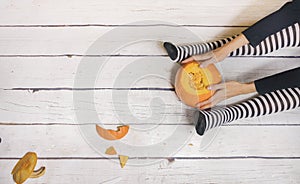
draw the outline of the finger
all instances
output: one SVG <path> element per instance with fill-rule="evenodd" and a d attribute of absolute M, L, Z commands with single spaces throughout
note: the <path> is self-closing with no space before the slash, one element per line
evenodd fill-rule
<path fill-rule="evenodd" d="M 224 100 L 224 91 L 220 90 L 221 91 L 218 91 L 210 98 L 206 101 L 199 103 L 199 107 L 204 108 L 212 107 L 218 104 L 219 102 Z"/>
<path fill-rule="evenodd" d="M 204 106 L 202 106 L 201 105 L 200 110 L 204 110 L 212 107 L 213 106 L 212 103 L 210 103 Z"/>
<path fill-rule="evenodd" d="M 211 64 L 217 63 L 217 62 L 216 58 L 212 57 L 214 58 L 210 58 L 209 60 L 203 61 L 200 65 L 201 68 L 205 68 L 209 66 Z"/>
<path fill-rule="evenodd" d="M 207 100 L 202 102 L 198 102 L 196 105 L 197 108 L 198 106 L 198 108 L 202 106 L 206 105 L 212 102 L 213 98 L 212 96 L 211 98 L 210 98 Z"/>
<path fill-rule="evenodd" d="M 211 59 L 201 62 L 201 64 L 199 65 L 201 68 L 205 68 L 209 66 L 211 64 L 215 63 L 217 62 L 213 59 Z"/>
<path fill-rule="evenodd" d="M 211 51 L 203 54 L 197 55 L 192 56 L 194 60 L 199 61 L 205 61 L 211 59 L 213 56 L 213 52 Z"/>
<path fill-rule="evenodd" d="M 218 62 L 214 53 L 215 52 L 210 51 L 212 52 L 210 52 L 204 55 L 208 56 L 206 58 L 205 56 L 201 59 L 203 60 L 198 60 L 201 61 L 200 67 L 203 68 L 205 68 L 211 64 L 216 63 Z"/>
<path fill-rule="evenodd" d="M 216 91 L 217 90 L 224 89 L 226 87 L 226 83 L 219 83 L 221 84 L 216 84 L 208 86 L 207 89 L 210 90 Z"/>
<path fill-rule="evenodd" d="M 219 99 L 214 99 L 212 102 L 202 106 L 199 108 L 204 109 L 211 108 L 217 105 L 221 100 Z"/>
<path fill-rule="evenodd" d="M 200 68 L 205 68 L 212 64 L 216 63 L 216 61 L 212 59 L 206 61 L 203 61 L 200 65 L 199 64 Z"/>
<path fill-rule="evenodd" d="M 183 64 L 188 63 L 195 60 L 194 59 L 193 57 L 190 57 L 186 59 L 181 62 Z"/>
<path fill-rule="evenodd" d="M 200 107 L 206 105 L 210 103 L 214 103 L 213 102 L 220 99 L 221 97 L 222 91 L 217 91 L 215 94 L 208 99 L 202 102 L 198 102 L 196 105 L 196 107 Z"/>

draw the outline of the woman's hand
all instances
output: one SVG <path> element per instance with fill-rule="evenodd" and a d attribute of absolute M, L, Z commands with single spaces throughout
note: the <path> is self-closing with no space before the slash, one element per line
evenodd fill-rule
<path fill-rule="evenodd" d="M 223 60 L 228 56 L 230 52 L 227 51 L 226 47 L 221 47 L 217 49 L 206 53 L 204 54 L 199 55 L 195 55 L 182 61 L 183 64 L 193 61 L 196 61 L 201 62 L 200 67 L 203 68 L 204 68 L 211 64 L 219 62 Z"/>
<path fill-rule="evenodd" d="M 206 101 L 196 104 L 197 107 L 202 110 L 205 109 L 210 108 L 214 106 L 220 102 L 224 100 L 238 95 L 251 93 L 256 91 L 256 89 L 254 83 L 255 82 L 245 84 L 234 81 L 229 81 L 231 82 L 227 82 L 219 84 L 209 86 L 208 89 L 211 90 L 216 91 L 214 95 Z"/>
<path fill-rule="evenodd" d="M 238 36 L 235 39 L 216 49 L 207 53 L 199 55 L 195 55 L 182 61 L 183 64 L 190 62 L 194 60 L 196 61 L 200 61 L 201 63 L 200 67 L 204 68 L 208 66 L 210 64 L 220 62 L 224 60 L 231 52 L 239 48 L 244 45 L 245 45 L 249 42 L 246 37 L 242 34 Z"/>
<path fill-rule="evenodd" d="M 216 92 L 212 97 L 205 101 L 197 104 L 196 106 L 201 109 L 204 109 L 212 107 L 224 100 L 238 95 L 245 94 L 253 92 L 257 91 L 256 90 L 254 83 L 244 84 L 235 81 L 231 81 L 229 82 L 223 83 L 209 86 L 209 90 L 217 91 Z M 181 62 L 184 64 L 195 60 L 200 62 L 200 68 L 204 68 L 211 64 L 223 61 L 231 52 L 235 50 L 244 45 L 248 44 L 249 42 L 246 37 L 242 34 L 238 35 L 235 39 L 216 49 L 207 53 L 190 57 L 183 61 Z"/>

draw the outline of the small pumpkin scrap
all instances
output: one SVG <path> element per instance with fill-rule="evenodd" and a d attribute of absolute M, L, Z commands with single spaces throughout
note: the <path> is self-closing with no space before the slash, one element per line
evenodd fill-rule
<path fill-rule="evenodd" d="M 18 184 L 22 184 L 23 183 L 29 178 L 37 178 L 45 174 L 46 168 L 44 167 L 39 168 L 38 170 L 34 170 L 35 167 L 37 162 L 37 154 L 33 152 L 28 152 L 20 159 L 14 167 L 11 173 L 13 176 L 14 181 Z"/>
<path fill-rule="evenodd" d="M 107 148 L 105 154 L 110 155 L 116 155 L 117 153 L 113 146 L 109 146 L 111 147 Z"/>
<path fill-rule="evenodd" d="M 119 157 L 121 168 L 123 168 L 126 164 L 127 162 L 129 157 L 124 155 L 119 155 Z"/>
<path fill-rule="evenodd" d="M 96 130 L 98 134 L 98 135 L 107 140 L 118 140 L 122 138 L 128 133 L 129 127 L 128 125 L 119 126 L 118 125 L 117 130 L 106 129 L 101 127 L 102 126 L 96 125 Z"/>

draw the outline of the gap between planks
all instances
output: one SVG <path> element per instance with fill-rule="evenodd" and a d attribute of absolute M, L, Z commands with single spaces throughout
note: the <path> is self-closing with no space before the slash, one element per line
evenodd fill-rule
<path fill-rule="evenodd" d="M 51 58 L 56 57 L 66 57 L 70 58 L 75 57 L 113 57 L 169 57 L 166 55 L 128 55 L 124 54 L 110 55 L 93 55 L 75 54 L 44 54 L 40 55 L 38 54 L 34 55 L 30 54 L 26 55 L 27 54 L 9 54 L 1 55 L 0 53 L 0 58 L 4 58 L 21 57 L 31 57 L 35 58 L 38 57 L 42 57 L 47 58 L 47 57 Z M 265 56 L 229 56 L 229 58 L 281 58 L 285 59 L 294 58 L 300 58 L 300 56 L 286 56 L 282 55 L 270 56 L 263 55 Z"/>
<path fill-rule="evenodd" d="M 24 126 L 28 125 L 33 126 L 66 126 L 64 125 L 72 126 L 77 125 L 75 126 L 90 125 L 97 125 L 94 123 L 88 123 L 82 124 L 78 123 L 58 123 L 60 122 L 54 123 L 26 123 L 22 122 L 18 123 L 14 122 L 0 122 L 0 126 Z M 246 127 L 250 127 L 255 126 L 264 127 L 264 126 L 268 127 L 291 126 L 300 126 L 300 121 L 299 124 L 293 123 L 295 124 L 286 124 L 282 123 L 278 124 L 256 124 L 258 123 L 252 124 L 242 124 L 238 123 L 230 124 L 225 124 L 221 126 L 225 126 L 229 127 L 231 126 Z M 184 123 L 178 124 L 172 123 L 168 123 L 163 125 L 173 126 L 176 125 L 180 126 L 190 125 L 190 123 Z M 157 125 L 156 123 L 150 124 L 152 123 L 130 123 L 127 125 Z M 106 125 L 115 125 L 117 124 L 111 123 L 103 123 Z"/>
<path fill-rule="evenodd" d="M 267 156 L 222 156 L 218 157 L 214 156 L 212 157 L 130 157 L 130 159 L 145 159 L 143 160 L 150 159 L 157 160 L 168 159 L 173 158 L 171 159 L 184 160 L 222 160 L 249 159 L 257 159 L 276 160 L 299 160 L 300 158 L 300 157 L 295 156 L 295 157 Z M 37 159 L 42 160 L 108 160 L 112 159 L 115 160 L 119 160 L 119 157 L 40 157 Z M 0 157 L 0 160 L 18 160 L 23 157 Z"/>
<path fill-rule="evenodd" d="M 33 28 L 38 27 L 36 28 L 44 27 L 48 28 L 59 27 L 156 27 L 160 26 L 171 27 L 200 27 L 215 28 L 213 27 L 222 28 L 246 28 L 250 26 L 251 25 L 211 25 L 191 24 L 180 24 L 176 25 L 166 24 L 133 24 L 129 25 L 123 24 L 125 25 L 115 24 L 13 24 L 11 25 L 7 24 L 3 24 L 5 25 L 0 25 L 0 28 L 10 28 L 8 27 L 19 28 L 28 27 Z"/>
<path fill-rule="evenodd" d="M 175 91 L 175 89 L 173 88 L 166 88 L 152 87 L 148 87 L 130 88 L 79 88 L 61 87 L 57 87 L 55 88 L 2 88 L 2 90 L 22 91 L 24 90 L 27 91 L 32 91 L 33 93 L 39 91 L 63 91 L 61 90 L 68 91 L 88 91 L 92 90 L 96 91 L 105 90 L 123 90 L 128 91 L 126 90 L 139 91 L 147 90 L 152 91 Z"/>

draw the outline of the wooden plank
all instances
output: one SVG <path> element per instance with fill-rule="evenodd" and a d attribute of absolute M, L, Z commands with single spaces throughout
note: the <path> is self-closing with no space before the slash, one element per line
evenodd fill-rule
<path fill-rule="evenodd" d="M 169 81 L 176 71 L 175 65 L 169 62 L 157 41 L 142 41 L 123 48 L 115 53 L 98 77 L 94 86 L 85 78 L 79 89 L 75 89 L 74 81 L 79 63 L 86 53 L 94 56 L 94 61 L 112 53 L 103 51 L 85 52 L 95 40 L 111 30 L 118 28 L 124 28 L 123 24 L 151 19 L 161 20 L 183 25 L 204 40 L 214 40 L 238 33 L 261 18 L 279 8 L 286 0 L 275 0 L 259 1 L 247 0 L 237 3 L 231 0 L 219 1 L 215 0 L 207 2 L 193 0 L 188 3 L 177 0 L 171 2 L 141 1 L 133 0 L 129 2 L 119 0 L 113 1 L 77 0 L 70 2 L 64 0 L 57 2 L 47 0 L 43 1 L 27 1 L 17 2 L 6 0 L 0 3 L 0 71 L 3 76 L 0 80 L 0 163 L 2 170 L 0 177 L 1 183 L 12 183 L 10 172 L 19 157 L 28 151 L 36 151 L 41 158 L 37 165 L 46 165 L 47 169 L 46 175 L 39 179 L 30 180 L 26 183 L 200 183 L 296 183 L 300 181 L 299 144 L 299 109 L 275 115 L 239 121 L 209 132 L 203 137 L 196 135 L 192 123 L 193 110 L 182 105 L 178 100 Z M 274 53 L 268 58 L 230 58 L 219 66 L 222 70 L 226 80 L 250 81 L 271 74 L 299 66 L 299 54 L 299 49 L 286 49 Z M 122 141 L 106 143 L 103 147 L 94 144 L 99 150 L 95 150 L 89 146 L 90 142 L 82 137 L 82 133 L 88 125 L 82 123 L 95 123 L 93 117 L 80 122 L 83 129 L 79 129 L 75 115 L 82 112 L 91 113 L 93 103 L 100 121 L 104 123 L 106 128 L 113 128 L 122 122 L 130 124 L 130 132 Z M 120 168 L 117 157 L 107 159 L 102 153 L 112 143 L 118 152 L 130 157 L 125 169 Z M 155 40 L 170 40 L 179 43 L 191 42 L 192 36 L 162 35 Z M 159 77 L 148 77 L 135 81 L 137 75 L 152 74 L 153 68 L 158 68 L 163 71 Z M 145 56 L 145 69 L 137 66 L 126 69 L 132 62 L 144 58 L 138 56 Z M 137 151 L 131 147 L 147 145 L 153 152 Z M 114 84 L 116 78 L 122 71 L 126 71 L 122 79 L 125 83 Z M 93 87 L 97 88 L 94 92 L 94 102 L 90 102 L 85 94 L 93 92 Z M 140 27 L 151 30 L 159 26 L 132 26 L 133 31 Z M 73 103 L 77 94 L 81 94 L 80 107 Z M 145 88 L 143 90 L 127 90 L 131 87 Z M 113 39 L 107 39 L 101 44 L 108 45 Z M 128 101 L 118 98 L 122 95 L 127 95 Z M 169 163 L 167 157 L 175 158 L 175 162 Z M 91 133 L 84 134 L 92 137 L 95 133 L 94 128 Z M 164 104 L 152 100 L 161 98 Z M 152 146 L 161 142 L 163 146 Z M 137 162 L 144 167 L 136 167 Z M 173 32 L 172 26 L 168 31 Z M 298 58 L 291 59 L 291 55 Z"/>
<path fill-rule="evenodd" d="M 107 34 L 114 29 L 120 29 L 131 30 L 131 32 L 149 29 L 149 28 L 153 29 L 153 35 L 157 35 L 154 30 L 160 30 L 160 28 L 155 26 L 151 27 L 121 27 L 69 27 L 49 28 L 45 27 L 31 28 L 16 28 L 12 27 L 4 28 L 0 28 L 1 37 L 0 42 L 1 49 L 0 54 L 3 55 L 31 55 L 36 54 L 41 55 L 45 54 L 48 55 L 73 54 L 82 55 L 86 54 L 86 50 L 99 38 L 105 34 Z M 199 36 L 201 40 L 194 40 L 194 42 L 205 40 L 213 40 L 237 34 L 246 28 L 235 28 L 213 27 L 198 27 L 185 28 L 189 29 Z M 145 42 L 139 42 L 133 45 L 130 45 L 115 53 L 121 55 L 160 55 L 165 54 L 164 50 L 160 48 L 159 44 L 155 42 L 143 41 Z M 167 41 L 180 39 L 182 43 L 188 42 L 189 38 L 184 35 L 174 37 L 173 34 L 168 35 L 167 32 L 162 39 Z M 104 53 L 99 49 L 93 53 L 88 53 L 90 54 L 99 55 L 104 54 L 111 54 L 111 49 L 108 53 Z M 114 40 L 114 36 L 109 40 L 103 40 L 103 45 L 111 44 Z M 164 27 L 171 31 L 181 29 L 175 27 Z M 121 44 L 121 40 L 118 40 Z"/>
<path fill-rule="evenodd" d="M 137 124 L 146 122 L 150 123 L 161 121 L 166 124 L 190 124 L 193 120 L 193 110 L 181 103 L 176 96 L 173 91 L 149 90 L 138 91 L 118 90 L 98 90 L 94 92 L 94 98 L 89 100 L 92 91 L 73 91 L 65 90 L 41 91 L 37 92 L 22 90 L 20 91 L 0 90 L 0 122 L 7 123 L 64 123 L 71 124 L 76 123 L 75 115 L 82 113 L 94 113 L 99 117 L 99 121 L 106 123 L 120 124 L 120 122 Z M 239 123 L 246 124 L 299 124 L 299 109 L 253 119 L 239 121 Z M 93 116 L 85 115 L 81 123 L 92 122 L 96 122 Z M 74 101 L 74 100 L 74 94 L 81 96 Z M 74 102 L 76 102 L 76 110 L 74 110 Z"/>
<path fill-rule="evenodd" d="M 300 180 L 300 160 L 286 160 L 242 159 L 226 160 L 228 159 L 204 160 L 177 160 L 169 165 L 166 160 L 156 164 L 138 167 L 127 165 L 122 170 L 118 163 L 110 160 L 38 160 L 38 166 L 46 165 L 46 173 L 43 177 L 35 179 L 30 179 L 25 182 L 31 184 L 54 183 L 58 184 L 71 183 L 101 183 L 105 184 L 122 183 L 196 183 L 224 183 L 228 184 L 235 183 L 298 183 Z M 16 161 L 17 160 L 0 160 L 2 170 L 0 178 L 3 183 L 13 183 L 10 173 Z M 129 159 L 128 164 L 132 161 Z"/>
<path fill-rule="evenodd" d="M 82 58 L 78 57 L 67 58 L 45 57 L 40 57 L 18 58 L 20 57 L 6 58 L 0 57 L 1 68 L 0 69 L 1 74 L 6 77 L 0 78 L 0 88 L 4 89 L 19 88 L 73 88 L 77 70 Z M 103 59 L 109 59 L 100 72 L 94 85 L 90 85 L 86 81 L 85 88 L 103 88 L 122 87 L 114 81 L 124 70 L 126 75 L 122 77 L 125 81 L 135 81 L 139 75 L 145 75 L 144 79 L 137 82 L 132 87 L 156 87 L 171 88 L 170 79 L 174 78 L 178 65 L 173 63 L 167 57 L 112 57 Z M 224 80 L 234 80 L 242 82 L 248 82 L 286 70 L 299 67 L 299 59 L 295 58 L 228 58 L 218 65 L 220 70 L 223 74 Z M 98 59 L 91 57 L 91 67 L 99 65 Z M 153 68 L 158 68 L 162 78 L 150 76 L 149 74 L 158 74 Z M 146 64 L 142 66 L 132 64 L 136 62 L 142 62 Z M 91 79 L 87 77 L 86 80 Z"/>
<path fill-rule="evenodd" d="M 1 3 L 0 9 L 1 13 L 0 20 L 0 25 L 16 25 L 55 24 L 59 24 L 63 25 L 68 24 L 122 24 L 130 22 L 145 20 L 162 20 L 179 24 L 232 25 L 249 25 L 281 7 L 287 0 L 276 0 L 260 1 L 246 0 L 238 3 L 232 0 L 219 1 L 219 0 L 206 1 L 202 0 L 200 1 L 194 0 L 187 3 L 179 0 L 175 0 L 171 3 L 167 1 L 160 2 L 156 1 L 144 1 L 133 0 L 129 2 L 125 2 L 121 0 L 109 1 L 103 1 L 89 0 L 84 2 L 77 0 L 71 3 L 65 0 L 55 2 L 48 0 L 40 2 L 38 1 L 23 1 L 17 3 L 11 0 L 7 0 Z"/>
<path fill-rule="evenodd" d="M 39 56 L 48 55 L 53 55 L 57 56 L 62 55 L 84 55 L 89 47 L 99 38 L 115 29 L 124 29 L 123 33 L 144 31 L 152 29 L 151 34 L 159 41 L 171 41 L 179 44 L 183 44 L 191 42 L 196 43 L 194 42 L 212 41 L 238 34 L 246 28 L 210 27 L 172 27 L 155 26 L 129 27 L 111 27 L 108 26 L 104 27 L 60 27 L 56 28 L 46 27 L 38 27 L 34 28 L 28 27 L 17 28 L 13 27 L 0 27 L 0 56 L 29 55 L 35 55 Z M 152 41 L 141 41 L 127 46 L 116 52 L 117 55 L 164 55 L 166 54 L 158 42 Z M 285 49 L 285 51 L 278 51 L 273 54 L 275 55 L 280 55 L 299 56 L 298 49 Z M 104 45 L 109 45 L 113 42 L 119 41 L 121 43 L 122 39 L 116 41 L 114 35 L 109 39 L 105 39 L 100 42 Z M 107 53 L 100 49 L 87 54 L 100 55 L 111 54 L 111 50 Z M 181 30 L 183 29 L 190 30 L 192 33 L 183 33 L 177 30 Z M 196 38 L 191 36 L 193 32 L 198 37 L 198 41 L 193 39 Z M 162 29 L 166 29 L 165 34 L 160 33 Z M 142 37 L 147 37 L 147 35 L 143 35 Z"/>
<path fill-rule="evenodd" d="M 130 157 L 146 158 L 181 157 L 187 157 L 191 158 L 204 157 L 300 157 L 300 147 L 297 141 L 300 137 L 299 132 L 300 126 L 224 126 L 218 129 L 212 130 L 202 137 L 197 135 L 194 131 L 194 127 L 190 125 L 159 125 L 152 129 L 145 131 L 141 129 L 145 125 L 132 125 L 127 136 L 120 141 L 106 141 L 96 135 L 96 129 L 93 133 L 93 125 L 91 125 L 92 132 L 85 134 L 77 126 L 71 125 L 7 125 L 1 127 L 1 137 L 2 139 L 0 157 L 7 158 L 18 157 L 28 151 L 35 151 L 42 157 L 49 157 L 54 158 L 59 157 L 66 158 L 71 157 L 78 158 L 97 158 L 108 157 L 104 153 L 109 146 L 114 146 L 119 154 L 127 155 Z M 137 146 L 141 146 L 144 150 L 153 149 L 146 153 L 142 151 Z M 91 134 L 95 134 L 95 139 L 90 139 Z M 96 149 L 91 149 L 90 144 Z M 87 124 L 84 128 L 89 128 Z M 104 126 L 108 128 L 113 126 Z M 172 136 L 172 140 L 168 139 Z M 158 145 L 163 142 L 163 145 Z M 176 129 L 180 130 L 179 133 Z"/>

